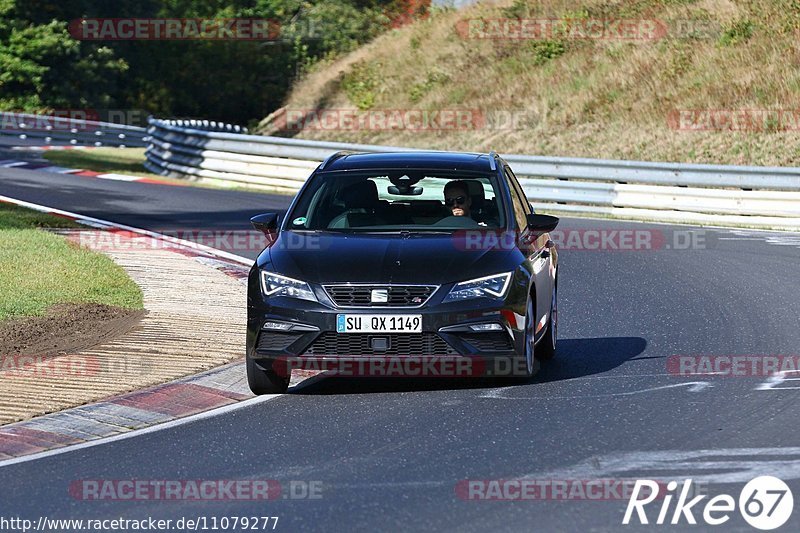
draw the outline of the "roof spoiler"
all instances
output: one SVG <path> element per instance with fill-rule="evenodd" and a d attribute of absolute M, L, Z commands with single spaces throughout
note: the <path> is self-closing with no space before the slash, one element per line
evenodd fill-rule
<path fill-rule="evenodd" d="M 323 170 L 331 163 L 337 160 L 342 157 L 349 155 L 356 152 L 351 151 L 343 150 L 342 151 L 338 151 L 332 154 L 325 159 L 320 166 L 318 170 Z"/>

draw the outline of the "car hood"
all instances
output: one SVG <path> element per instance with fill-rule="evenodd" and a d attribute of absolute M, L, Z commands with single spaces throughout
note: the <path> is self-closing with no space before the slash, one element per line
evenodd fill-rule
<path fill-rule="evenodd" d="M 312 283 L 351 282 L 442 284 L 470 279 L 495 273 L 512 271 L 523 260 L 519 250 L 479 249 L 466 249 L 461 238 L 447 234 L 358 234 L 302 233 L 286 231 L 280 233 L 278 239 L 260 256 L 259 265 L 284 275 Z"/>

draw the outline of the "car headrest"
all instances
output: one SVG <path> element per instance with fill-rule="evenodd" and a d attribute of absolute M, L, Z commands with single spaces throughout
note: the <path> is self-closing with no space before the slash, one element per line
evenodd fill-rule
<path fill-rule="evenodd" d="M 470 195 L 472 202 L 472 209 L 477 210 L 483 208 L 485 201 L 485 196 L 483 184 L 480 180 L 463 180 L 467 185 L 469 189 L 468 194 Z"/>
<path fill-rule="evenodd" d="M 346 208 L 350 209 L 365 208 L 375 208 L 378 202 L 378 193 L 376 183 L 370 180 L 366 180 L 349 186 L 342 191 L 342 198 L 345 204 Z"/>

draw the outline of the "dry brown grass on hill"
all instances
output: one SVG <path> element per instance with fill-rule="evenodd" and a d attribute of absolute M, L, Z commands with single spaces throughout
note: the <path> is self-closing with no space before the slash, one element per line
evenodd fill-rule
<path fill-rule="evenodd" d="M 388 33 L 347 56 L 319 65 L 295 86 L 285 105 L 289 110 L 359 110 L 363 113 L 402 109 L 442 110 L 461 109 L 477 110 L 491 122 L 503 113 L 515 114 L 524 123 L 518 128 L 483 127 L 443 131 L 322 129 L 309 128 L 297 133 L 298 137 L 443 149 L 475 150 L 552 155 L 743 164 L 798 165 L 799 121 L 786 126 L 769 117 L 755 124 L 758 131 L 688 131 L 670 126 L 669 120 L 676 110 L 722 110 L 725 117 L 731 112 L 800 109 L 800 46 L 796 35 L 800 26 L 800 1 L 657 0 L 595 1 L 575 2 L 545 0 L 530 3 L 505 1 L 456 11 L 437 12 L 427 19 Z M 572 21 L 617 20 L 658 20 L 668 29 L 664 38 L 627 41 L 616 39 L 572 39 L 563 35 L 545 39 L 466 39 L 456 29 L 460 20 L 473 19 L 568 19 Z M 274 124 L 263 122 L 261 132 L 275 133 Z M 686 28 L 691 25 L 696 35 L 687 35 Z"/>

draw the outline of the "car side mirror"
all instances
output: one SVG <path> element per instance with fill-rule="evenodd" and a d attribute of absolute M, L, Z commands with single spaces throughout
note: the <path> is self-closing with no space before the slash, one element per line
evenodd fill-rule
<path fill-rule="evenodd" d="M 559 218 L 554 216 L 539 214 L 529 214 L 527 217 L 528 230 L 543 233 L 553 231 L 557 226 L 559 222 Z"/>
<path fill-rule="evenodd" d="M 266 236 L 271 239 L 277 234 L 278 228 L 278 215 L 275 213 L 266 213 L 257 215 L 251 218 L 250 221 L 253 227 L 257 230 L 262 232 Z"/>

